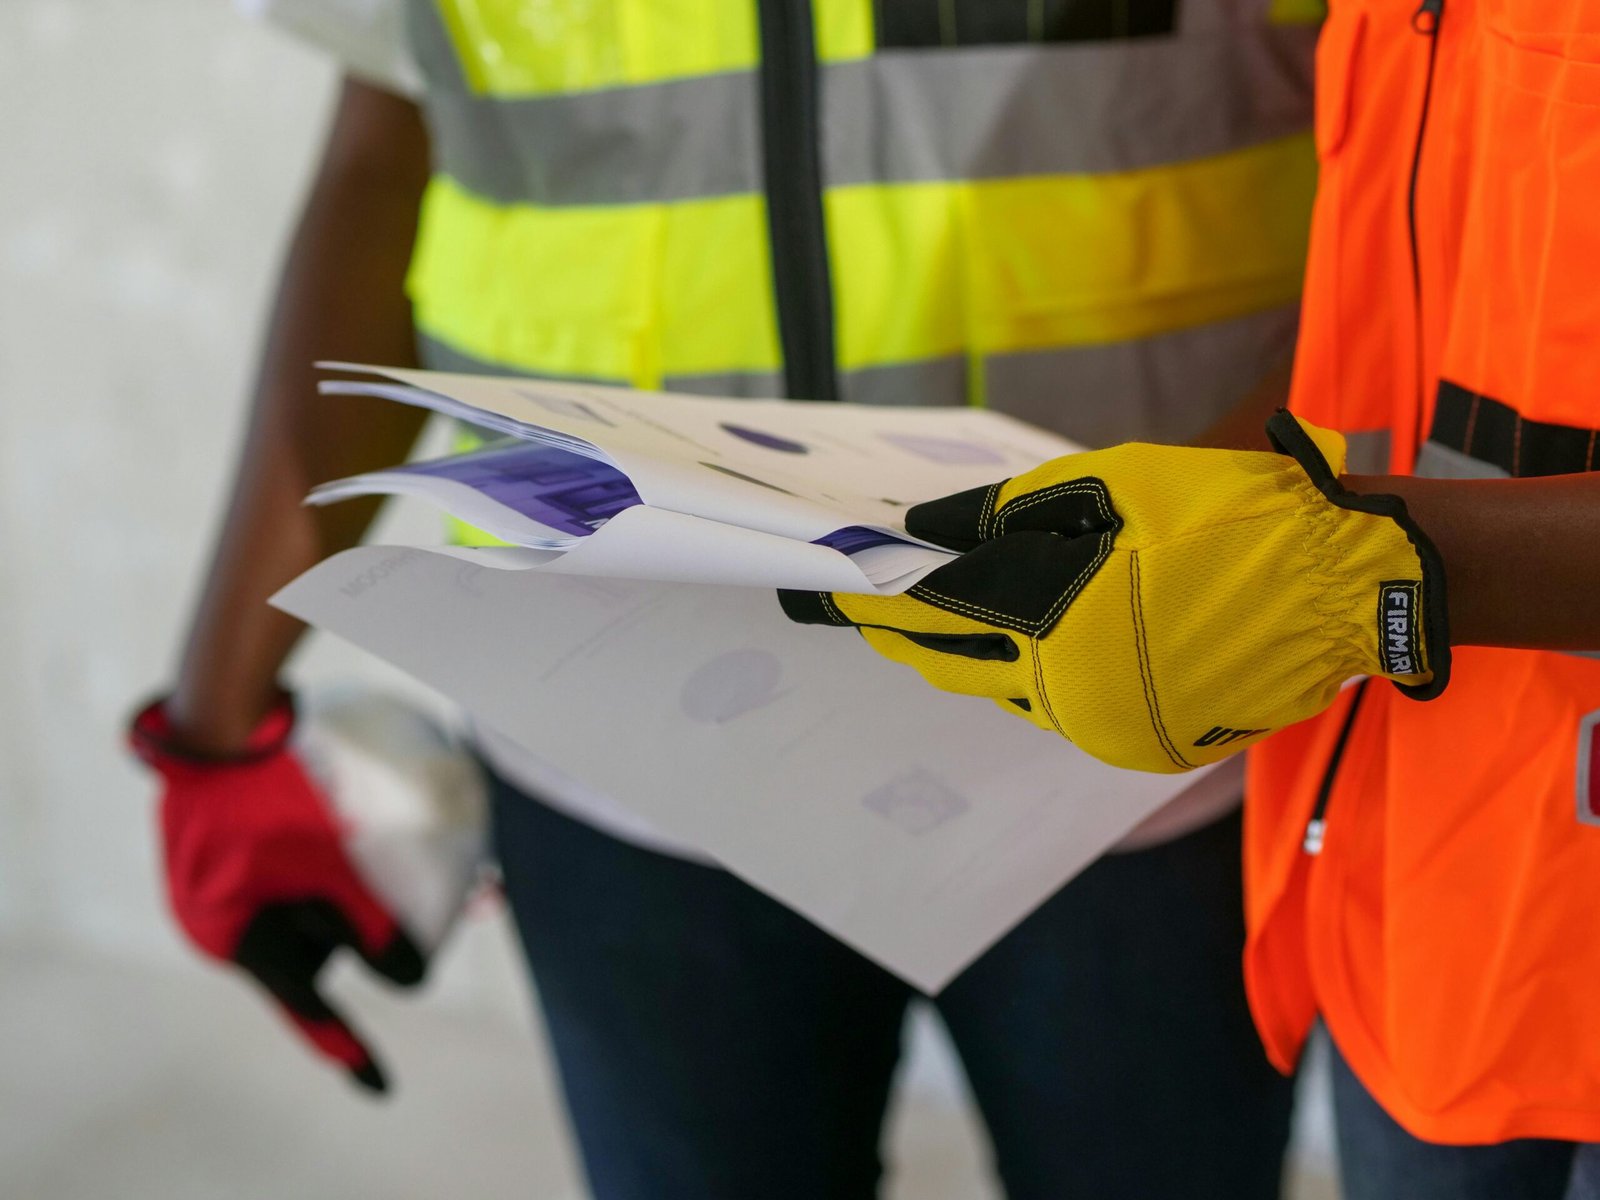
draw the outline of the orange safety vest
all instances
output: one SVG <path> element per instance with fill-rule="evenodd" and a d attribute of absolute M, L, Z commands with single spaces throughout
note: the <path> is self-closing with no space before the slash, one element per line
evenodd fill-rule
<path fill-rule="evenodd" d="M 1247 815 L 1248 988 L 1259 1028 L 1273 1061 L 1287 1070 L 1319 1012 L 1353 1070 L 1391 1115 L 1418 1137 L 1444 1143 L 1483 1143 L 1527 1136 L 1600 1142 L 1600 660 L 1550 652 L 1458 649 L 1450 686 L 1438 701 L 1413 703 L 1379 680 L 1351 690 L 1324 716 L 1284 731 L 1251 754 Z M 1403 0 L 1335 0 L 1317 54 L 1317 142 L 1322 165 L 1292 406 L 1311 420 L 1347 431 L 1360 451 L 1385 447 L 1391 469 L 1459 478 L 1546 475 L 1595 470 L 1600 419 L 1600 0 Z"/>

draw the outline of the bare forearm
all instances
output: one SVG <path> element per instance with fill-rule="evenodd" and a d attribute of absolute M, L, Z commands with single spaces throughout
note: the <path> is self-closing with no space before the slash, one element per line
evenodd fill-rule
<path fill-rule="evenodd" d="M 1353 491 L 1401 495 L 1416 522 L 1432 538 L 1443 559 L 1447 584 L 1451 640 L 1454 644 L 1571 650 L 1600 650 L 1600 507 L 1600 473 L 1532 479 L 1466 481 L 1403 477 L 1347 477 L 1344 481 Z"/>
<path fill-rule="evenodd" d="M 303 214 L 283 271 L 233 491 L 204 591 L 191 627 L 169 712 L 188 743 L 196 750 L 222 752 L 235 748 L 275 696 L 277 672 L 303 630 L 265 602 L 275 590 L 326 555 L 357 542 L 377 510 L 372 502 L 308 509 L 301 502 L 314 483 L 402 460 L 421 426 L 421 413 L 376 400 L 318 398 L 313 362 L 327 358 L 402 364 L 414 360 L 413 324 L 402 286 L 426 173 L 426 143 L 413 108 L 394 98 L 353 84 L 345 89 L 321 173 Z M 387 141 L 380 153 L 370 154 L 360 142 L 377 128 Z"/>

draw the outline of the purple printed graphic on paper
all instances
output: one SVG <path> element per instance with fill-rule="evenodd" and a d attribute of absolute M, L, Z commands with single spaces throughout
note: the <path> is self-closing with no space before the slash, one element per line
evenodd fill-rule
<path fill-rule="evenodd" d="M 970 810 L 969 800 L 945 782 L 926 770 L 915 769 L 889 781 L 863 798 L 864 805 L 907 833 L 916 836 L 928 833 Z"/>
<path fill-rule="evenodd" d="M 728 433 L 752 444 L 776 451 L 793 454 L 808 454 L 808 447 L 795 440 L 745 426 L 724 422 L 720 427 Z"/>
<path fill-rule="evenodd" d="M 624 509 L 643 503 L 631 481 L 615 467 L 565 450 L 507 439 L 467 454 L 404 466 L 397 470 L 461 483 L 529 519 L 568 535 L 587 536 Z M 879 546 L 909 544 L 903 537 L 860 526 L 848 526 L 815 540 L 848 556 Z"/>
<path fill-rule="evenodd" d="M 628 478 L 613 466 L 561 449 L 522 442 L 498 443 L 466 455 L 405 466 L 402 470 L 464 484 L 529 519 L 575 537 L 588 535 L 622 510 L 643 502 Z"/>
<path fill-rule="evenodd" d="M 783 675 L 782 662 L 768 651 L 757 649 L 742 649 L 722 654 L 696 669 L 683 686 L 680 696 L 681 711 L 693 720 L 707 724 L 723 724 L 766 706 L 785 694 L 778 690 Z"/>
<path fill-rule="evenodd" d="M 814 544 L 827 546 L 848 556 L 869 549 L 881 546 L 914 544 L 903 538 L 877 530 L 859 526 L 851 526 L 833 532 L 815 540 Z"/>

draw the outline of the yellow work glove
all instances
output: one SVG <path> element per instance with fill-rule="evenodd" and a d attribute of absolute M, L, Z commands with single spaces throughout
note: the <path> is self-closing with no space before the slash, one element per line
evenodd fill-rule
<path fill-rule="evenodd" d="M 1356 495 L 1339 485 L 1345 439 L 1280 412 L 1267 425 L 1276 453 L 1132 444 L 1061 458 L 1007 481 L 914 506 L 906 527 L 915 536 L 963 553 L 899 597 L 782 592 L 787 615 L 800 622 L 855 626 L 880 654 L 913 667 L 940 689 L 991 698 L 1114 766 L 1175 773 L 1228 757 L 1269 732 L 1321 712 L 1351 676 L 1384 674 L 1414 698 L 1428 699 L 1442 692 L 1450 672 L 1443 570 L 1437 553 L 1397 497 Z"/>

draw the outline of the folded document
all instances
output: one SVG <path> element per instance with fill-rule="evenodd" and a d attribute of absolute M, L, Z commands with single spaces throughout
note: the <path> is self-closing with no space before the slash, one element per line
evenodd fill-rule
<path fill-rule="evenodd" d="M 385 369 L 383 380 L 325 382 L 325 393 L 379 395 L 465 420 L 503 438 L 477 451 L 339 480 L 315 489 L 310 502 L 323 504 L 370 493 L 421 497 L 503 541 L 531 551 L 519 564 L 587 575 L 895 594 L 953 556 L 906 533 L 903 513 L 913 503 L 995 481 L 1077 448 L 1071 442 L 996 413 L 968 408 L 926 409 L 710 398 L 524 380 Z"/>

